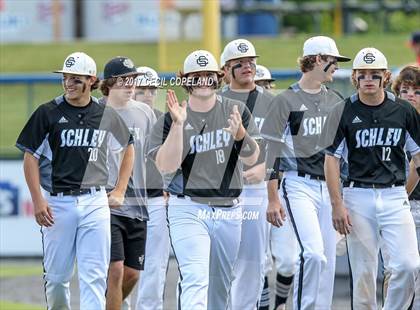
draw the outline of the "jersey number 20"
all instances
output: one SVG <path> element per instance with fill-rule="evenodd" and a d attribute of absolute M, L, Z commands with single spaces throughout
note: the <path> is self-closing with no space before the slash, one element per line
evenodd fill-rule
<path fill-rule="evenodd" d="M 98 148 L 88 148 L 89 156 L 89 161 L 97 161 L 98 157 Z"/>

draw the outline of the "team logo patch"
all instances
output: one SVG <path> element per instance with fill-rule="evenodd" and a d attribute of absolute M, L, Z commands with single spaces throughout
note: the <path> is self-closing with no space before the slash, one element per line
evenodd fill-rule
<path fill-rule="evenodd" d="M 372 64 L 375 60 L 376 59 L 374 55 L 372 54 L 374 53 L 366 53 L 366 54 L 363 58 L 364 62 L 368 64 Z"/>
<path fill-rule="evenodd" d="M 63 115 L 60 120 L 59 119 L 58 123 L 68 123 L 68 121 Z"/>
<path fill-rule="evenodd" d="M 128 68 L 130 68 L 130 69 L 134 67 L 134 63 L 129 59 L 125 59 L 123 62 L 123 65 Z"/>
<path fill-rule="evenodd" d="M 66 60 L 65 65 L 68 69 L 69 68 L 73 66 L 76 62 L 75 58 L 74 57 L 70 57 Z"/>
<path fill-rule="evenodd" d="M 354 124 L 357 123 L 361 123 L 362 122 L 358 116 L 357 116 L 353 119 L 352 123 Z"/>
<path fill-rule="evenodd" d="M 300 111 L 306 111 L 309 109 L 303 104 L 302 104 L 299 110 Z"/>
<path fill-rule="evenodd" d="M 141 255 L 138 259 L 140 265 L 143 265 L 144 261 L 144 255 Z"/>
<path fill-rule="evenodd" d="M 248 45 L 244 43 L 240 43 L 237 47 L 238 51 L 240 51 L 242 53 L 246 53 L 249 49 Z"/>
<path fill-rule="evenodd" d="M 202 55 L 203 56 L 200 56 L 198 57 L 196 62 L 200 67 L 204 67 L 207 66 L 208 62 L 209 64 L 209 61 L 207 57 Z"/>
<path fill-rule="evenodd" d="M 184 129 L 187 130 L 192 130 L 193 128 L 190 123 L 187 123 L 187 124 Z"/>

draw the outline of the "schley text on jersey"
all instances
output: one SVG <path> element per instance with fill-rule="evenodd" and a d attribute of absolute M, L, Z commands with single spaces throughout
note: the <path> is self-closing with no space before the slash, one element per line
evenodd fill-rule
<path fill-rule="evenodd" d="M 360 129 L 356 131 L 355 135 L 356 141 L 356 148 L 365 147 L 370 147 L 379 145 L 380 146 L 396 146 L 401 138 L 402 128 L 384 128 L 380 127 L 378 128 Z"/>
<path fill-rule="evenodd" d="M 196 153 L 200 153 L 228 146 L 231 138 L 231 134 L 223 129 L 217 129 L 217 130 L 204 133 L 200 135 L 195 135 L 191 136 L 190 141 L 190 147 L 191 149 L 190 154 Z"/>
<path fill-rule="evenodd" d="M 60 147 L 76 147 L 80 146 L 89 147 L 100 147 L 105 139 L 107 131 L 105 130 L 93 129 L 88 129 L 82 128 L 84 129 L 66 129 L 62 130 L 61 135 L 61 143 Z"/>

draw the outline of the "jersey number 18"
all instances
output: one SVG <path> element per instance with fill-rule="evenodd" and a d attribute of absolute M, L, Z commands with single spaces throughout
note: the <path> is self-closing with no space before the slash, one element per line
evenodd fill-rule
<path fill-rule="evenodd" d="M 224 151 L 223 149 L 218 149 L 220 150 L 215 150 L 216 156 L 216 158 L 217 164 L 221 164 L 225 162 L 225 158 Z"/>

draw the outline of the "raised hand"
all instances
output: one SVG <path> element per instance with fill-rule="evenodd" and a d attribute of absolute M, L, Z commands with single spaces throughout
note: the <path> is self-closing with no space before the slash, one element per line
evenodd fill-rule
<path fill-rule="evenodd" d="M 228 120 L 229 127 L 223 129 L 228 132 L 233 136 L 235 140 L 241 140 L 245 137 L 246 131 L 243 125 L 242 124 L 242 120 L 240 112 L 239 114 L 238 106 L 234 104 L 232 111 Z"/>
<path fill-rule="evenodd" d="M 186 110 L 187 102 L 184 100 L 179 106 L 178 100 L 174 91 L 169 89 L 167 92 L 166 101 L 171 117 L 174 123 L 179 124 L 181 124 L 186 120 L 187 116 Z"/>

